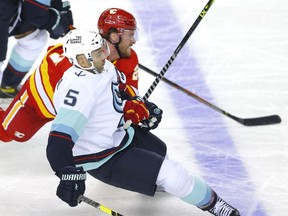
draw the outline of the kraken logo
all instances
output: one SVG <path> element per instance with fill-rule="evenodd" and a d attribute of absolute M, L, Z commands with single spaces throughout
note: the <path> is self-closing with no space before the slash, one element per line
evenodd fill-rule
<path fill-rule="evenodd" d="M 119 84 L 117 83 L 112 82 L 111 85 L 112 92 L 113 96 L 113 104 L 114 108 L 117 112 L 122 113 L 123 111 L 123 102 L 121 98 L 121 95 L 119 91 Z"/>

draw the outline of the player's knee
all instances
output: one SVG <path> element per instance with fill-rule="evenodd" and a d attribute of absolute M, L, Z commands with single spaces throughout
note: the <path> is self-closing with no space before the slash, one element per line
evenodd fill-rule
<path fill-rule="evenodd" d="M 167 192 L 176 196 L 181 197 L 186 196 L 186 194 L 190 191 L 193 186 L 193 178 L 183 166 L 177 162 L 165 159 L 161 167 L 157 180 L 157 186 L 161 187 L 162 188 Z"/>
<path fill-rule="evenodd" d="M 26 51 L 26 52 L 30 52 L 32 53 L 26 53 L 26 55 L 34 54 L 32 52 L 38 52 L 38 55 L 43 49 L 43 47 L 45 47 L 48 41 L 48 35 L 47 31 L 43 30 L 36 29 L 35 31 L 28 35 L 22 38 L 17 40 L 17 44 L 15 48 L 16 50 L 17 48 L 19 52 L 22 49 Z"/>

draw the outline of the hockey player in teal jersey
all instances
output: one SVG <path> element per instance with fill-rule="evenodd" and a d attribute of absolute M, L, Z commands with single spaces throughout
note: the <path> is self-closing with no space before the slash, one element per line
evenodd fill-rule
<path fill-rule="evenodd" d="M 150 132 L 150 129 L 155 129 L 161 120 L 162 112 L 154 103 L 142 101 L 140 97 L 123 97 L 125 89 L 125 76 L 118 71 L 111 62 L 106 59 L 109 54 L 109 49 L 104 39 L 95 32 L 78 29 L 70 32 L 64 45 L 64 52 L 73 64 L 58 83 L 54 97 L 54 102 L 57 115 L 53 122 L 49 136 L 47 150 L 47 158 L 52 168 L 60 179 L 56 195 L 71 206 L 78 206 L 78 196 L 84 194 L 85 188 L 86 173 L 105 183 L 113 186 L 147 195 L 154 196 L 157 187 L 172 195 L 178 197 L 184 201 L 216 216 L 240 216 L 239 211 L 227 203 L 216 194 L 203 179 L 191 174 L 178 162 L 168 159 L 166 152 L 166 144 Z M 133 124 L 125 130 L 123 126 L 126 120 L 132 120 Z"/>

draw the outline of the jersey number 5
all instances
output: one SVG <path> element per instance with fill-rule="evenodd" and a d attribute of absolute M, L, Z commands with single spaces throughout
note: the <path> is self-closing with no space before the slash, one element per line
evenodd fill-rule
<path fill-rule="evenodd" d="M 66 99 L 64 101 L 65 104 L 71 106 L 75 106 L 75 105 L 77 101 L 77 96 L 79 93 L 80 92 L 70 89 L 66 95 L 65 97 Z"/>

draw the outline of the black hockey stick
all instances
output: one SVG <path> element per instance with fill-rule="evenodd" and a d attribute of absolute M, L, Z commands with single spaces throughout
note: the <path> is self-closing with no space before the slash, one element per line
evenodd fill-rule
<path fill-rule="evenodd" d="M 197 100 L 202 103 L 219 112 L 234 120 L 243 125 L 248 126 L 254 126 L 265 125 L 276 124 L 281 122 L 281 118 L 277 115 L 266 116 L 262 117 L 250 118 L 240 118 L 233 115 L 219 108 L 200 97 L 188 90 L 169 80 L 164 77 L 161 79 L 166 83 L 175 88 L 183 92 Z M 154 76 L 158 76 L 158 74 L 150 69 L 141 64 L 139 64 L 139 68 L 145 71 Z"/>
<path fill-rule="evenodd" d="M 211 6 L 215 0 L 209 0 L 208 2 L 190 28 L 178 46 L 170 58 L 160 72 L 156 77 L 154 81 L 151 85 L 150 87 L 145 94 L 143 98 L 144 101 L 147 101 L 149 97 L 152 93 L 158 84 L 164 76 L 168 69 L 176 58 L 181 49 L 182 49 L 192 34 L 196 28 L 208 11 Z M 128 128 L 132 123 L 132 121 L 131 120 L 127 120 L 124 126 L 124 128 Z"/>
<path fill-rule="evenodd" d="M 215 0 L 209 0 L 208 2 L 197 18 L 184 37 L 172 55 L 160 72 L 150 87 L 145 94 L 143 98 L 146 101 L 152 93 L 160 81 L 164 76 L 164 75 L 170 66 L 176 58 L 178 54 L 190 37 L 196 28 L 208 11 Z"/>
<path fill-rule="evenodd" d="M 100 210 L 101 210 L 101 211 L 113 216 L 123 216 L 123 215 L 114 211 L 107 207 L 106 207 L 99 203 L 93 200 L 82 195 L 81 194 L 78 198 L 78 202 L 82 201 Z"/>

